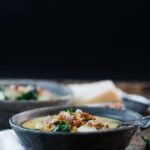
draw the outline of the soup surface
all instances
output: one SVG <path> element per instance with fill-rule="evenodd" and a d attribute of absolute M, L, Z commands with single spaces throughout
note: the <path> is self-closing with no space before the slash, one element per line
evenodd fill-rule
<path fill-rule="evenodd" d="M 46 116 L 34 118 L 23 123 L 22 126 L 25 128 L 33 129 L 38 130 L 50 132 L 90 132 L 116 128 L 120 122 L 120 121 L 113 119 L 105 117 L 97 116 L 92 115 L 79 109 L 78 109 L 74 111 L 72 110 L 68 110 L 59 112 L 57 115 Z"/>

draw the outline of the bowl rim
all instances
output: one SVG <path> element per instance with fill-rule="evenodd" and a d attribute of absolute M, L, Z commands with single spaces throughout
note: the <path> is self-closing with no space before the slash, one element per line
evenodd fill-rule
<path fill-rule="evenodd" d="M 92 109 L 97 108 L 102 109 L 99 107 L 95 107 L 79 106 L 80 107 L 76 106 L 69 106 L 61 107 L 57 106 L 55 107 L 46 107 L 34 109 L 27 111 L 22 112 L 12 116 L 9 120 L 9 122 L 12 128 L 12 129 L 16 130 L 14 129 L 20 130 L 26 132 L 37 134 L 46 135 L 44 134 L 49 135 L 63 135 L 67 136 L 72 135 L 87 135 L 100 134 L 113 133 L 117 133 L 125 130 L 136 129 L 138 128 L 138 126 L 134 124 L 133 125 L 125 126 L 124 126 L 117 128 L 107 130 L 103 130 L 98 132 L 77 132 L 73 133 L 71 132 L 67 133 L 61 132 L 48 132 L 44 131 L 36 130 L 25 128 L 18 124 L 14 121 L 15 117 L 18 117 L 16 116 L 21 115 L 25 113 L 29 113 L 32 112 L 32 113 L 44 110 L 53 109 L 60 109 L 64 110 L 62 109 L 73 108 L 80 108 L 78 109 L 87 108 Z M 143 118 L 141 117 L 143 116 L 135 112 L 128 110 L 124 110 L 124 111 L 133 113 L 139 117 L 139 118 Z M 103 108 L 106 109 L 114 111 L 118 111 L 117 110 L 109 108 Z"/>

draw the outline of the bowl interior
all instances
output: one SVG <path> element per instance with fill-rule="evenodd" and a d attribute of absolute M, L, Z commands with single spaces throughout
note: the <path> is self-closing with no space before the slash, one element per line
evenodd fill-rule
<path fill-rule="evenodd" d="M 18 114 L 13 116 L 10 120 L 10 124 L 13 125 L 21 127 L 22 123 L 33 118 L 43 116 L 57 114 L 59 111 L 69 109 L 67 108 L 78 109 L 82 109 L 82 110 L 90 113 L 94 115 L 108 117 L 115 119 L 116 119 L 123 122 L 131 120 L 133 120 L 141 118 L 141 117 L 142 116 L 137 113 L 127 110 L 119 110 L 104 108 L 94 107 L 44 107 L 46 108 L 41 108 L 28 111 L 24 112 Z"/>

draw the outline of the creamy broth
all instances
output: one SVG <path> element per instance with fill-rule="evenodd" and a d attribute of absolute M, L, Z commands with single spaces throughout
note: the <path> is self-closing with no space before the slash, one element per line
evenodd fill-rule
<path fill-rule="evenodd" d="M 27 121 L 22 124 L 22 125 L 24 128 L 35 129 L 36 124 L 40 122 L 43 123 L 47 118 L 47 116 L 43 116 L 45 117 L 38 117 Z M 107 123 L 109 125 L 110 129 L 117 128 L 118 124 L 120 124 L 120 121 L 110 118 L 106 117 L 95 116 L 97 121 L 100 122 Z"/>
<path fill-rule="evenodd" d="M 25 128 L 33 129 L 42 131 L 53 132 L 93 132 L 103 130 L 116 128 L 120 122 L 117 120 L 105 117 L 99 116 L 95 116 L 87 112 L 85 112 L 80 109 L 73 110 L 71 109 L 66 109 L 68 110 L 61 111 L 57 114 L 53 115 L 40 117 L 34 118 L 23 123 L 22 126 Z"/>

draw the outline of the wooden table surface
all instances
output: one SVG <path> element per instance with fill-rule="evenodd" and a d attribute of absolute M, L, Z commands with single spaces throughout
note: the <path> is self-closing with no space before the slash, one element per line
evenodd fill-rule
<path fill-rule="evenodd" d="M 150 128 L 148 129 L 147 129 L 143 131 L 138 131 L 134 136 L 130 144 L 127 149 L 128 150 L 145 150 L 145 144 L 142 139 L 141 137 L 143 136 L 147 137 L 148 135 L 150 138 Z"/>
<path fill-rule="evenodd" d="M 133 94 L 138 94 L 146 97 L 150 99 L 150 82 L 117 82 L 116 85 L 120 88 L 126 92 Z M 145 143 L 144 143 L 142 138 L 141 138 L 142 136 L 146 137 L 150 137 L 150 128 L 147 129 L 142 131 L 138 131 L 133 138 L 128 148 L 126 149 L 129 150 L 145 150 Z M 148 116 L 146 115 L 150 115 L 150 110 L 148 110 L 141 115 L 143 115 Z"/>

